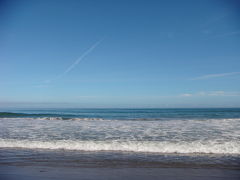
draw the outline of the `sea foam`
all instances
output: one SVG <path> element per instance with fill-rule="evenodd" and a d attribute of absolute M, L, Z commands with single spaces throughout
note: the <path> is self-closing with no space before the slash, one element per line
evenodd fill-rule
<path fill-rule="evenodd" d="M 80 141 L 66 140 L 44 141 L 18 140 L 13 139 L 0 139 L 0 148 L 15 148 L 38 149 L 50 149 L 54 150 L 60 149 L 69 150 L 92 151 L 119 151 L 140 152 L 163 153 L 195 154 L 240 154 L 240 146 L 239 142 L 235 141 L 225 142 L 220 143 L 216 141 L 208 141 L 200 142 L 202 141 L 186 142 L 170 142 L 164 141 L 166 142 L 150 141 Z"/>

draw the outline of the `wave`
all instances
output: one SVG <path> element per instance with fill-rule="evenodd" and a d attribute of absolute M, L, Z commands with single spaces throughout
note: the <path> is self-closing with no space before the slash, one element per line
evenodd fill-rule
<path fill-rule="evenodd" d="M 58 116 L 58 114 L 54 114 L 40 113 L 33 114 L 27 113 L 20 113 L 6 112 L 0 112 L 0 117 L 35 117 L 42 116 L 40 117 L 45 116 Z"/>
<path fill-rule="evenodd" d="M 25 120 L 69 120 L 84 121 L 95 120 L 102 121 L 107 119 L 99 118 L 71 118 L 55 117 L 34 117 L 36 118 L 24 117 L 25 118 L 21 117 L 17 117 L 13 118 L 11 117 L 7 117 L 1 118 L 0 116 L 1 119 L 8 120 L 12 120 L 16 119 L 17 120 L 22 120 L 20 119 Z"/>
<path fill-rule="evenodd" d="M 189 154 L 240 154 L 240 144 L 236 141 L 220 143 L 216 141 L 211 141 L 203 142 L 199 141 L 191 142 L 170 142 L 166 141 L 162 142 L 154 141 L 79 141 L 67 140 L 45 141 L 18 140 L 12 139 L 0 139 L 0 148 L 15 148 L 38 149 L 50 149 L 55 150 L 59 149 L 68 150 L 94 151 L 118 151 L 139 152 L 162 153 L 167 153 L 172 154 L 170 153 Z"/>
<path fill-rule="evenodd" d="M 225 121 L 240 120 L 240 118 L 169 118 L 125 118 L 121 119 L 117 118 L 106 118 L 108 119 L 97 117 L 78 117 L 80 116 L 75 114 L 71 114 L 51 113 L 23 113 L 5 112 L 0 112 L 0 119 L 18 119 L 35 120 L 33 119 L 42 120 L 116 120 L 135 121 L 156 121 L 173 120 L 177 120 L 181 121 L 188 120 L 201 121 L 205 121 L 209 120 L 210 121 L 212 120 Z"/>
<path fill-rule="evenodd" d="M 175 121 L 182 121 L 207 122 L 217 121 L 218 123 L 223 122 L 240 121 L 240 118 L 224 118 L 214 119 L 216 118 L 210 119 L 172 119 L 154 118 L 147 118 L 125 119 L 109 119 L 101 118 L 89 117 L 85 117 L 79 118 L 81 117 L 77 117 L 71 118 L 73 117 L 69 117 L 51 116 L 42 117 L 40 116 L 36 117 L 32 116 L 28 116 L 10 117 L 12 116 L 6 117 L 7 116 L 1 117 L 0 115 L 0 119 L 7 120 L 64 120 L 83 121 L 114 121 L 136 121 Z"/>
<path fill-rule="evenodd" d="M 38 120 L 103 120 L 103 118 L 94 118 L 77 117 L 72 117 L 75 115 L 67 114 L 48 114 L 44 113 L 36 114 L 20 113 L 4 112 L 0 112 L 0 118 L 3 119 L 18 119 L 33 120 L 37 119 Z"/>
<path fill-rule="evenodd" d="M 0 117 L 4 117 L 15 116 L 22 116 L 26 114 L 24 113 L 18 113 L 4 112 L 0 112 Z"/>

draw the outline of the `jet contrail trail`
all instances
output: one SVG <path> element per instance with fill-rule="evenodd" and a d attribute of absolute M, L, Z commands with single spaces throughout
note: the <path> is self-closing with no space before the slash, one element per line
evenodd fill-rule
<path fill-rule="evenodd" d="M 81 60 L 91 52 L 100 44 L 102 40 L 100 40 L 98 41 L 94 44 L 86 51 L 70 66 L 66 69 L 62 75 L 64 75 L 71 71 Z"/>
<path fill-rule="evenodd" d="M 97 47 L 103 40 L 102 38 L 101 40 L 100 40 L 95 43 L 86 51 L 72 64 L 61 74 L 56 77 L 56 78 L 44 81 L 46 82 L 44 83 L 49 83 L 53 81 L 61 78 L 68 73 L 74 68 L 75 68 L 76 64 L 77 66 L 81 60 L 82 60 Z"/>

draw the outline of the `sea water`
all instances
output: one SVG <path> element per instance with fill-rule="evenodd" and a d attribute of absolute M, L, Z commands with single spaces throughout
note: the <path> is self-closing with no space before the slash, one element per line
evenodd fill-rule
<path fill-rule="evenodd" d="M 211 163 L 213 158 L 216 164 L 220 162 L 226 164 L 239 165 L 240 145 L 240 109 L 234 108 L 210 108 L 208 109 L 60 109 L 2 110 L 0 113 L 0 150 L 2 153 L 14 149 L 14 153 L 26 150 L 30 154 L 37 151 L 42 153 L 46 152 L 50 153 L 62 151 L 69 153 L 81 153 L 86 155 L 87 152 L 96 157 L 121 159 L 125 156 L 128 160 L 132 158 L 153 161 L 153 160 L 177 162 L 182 161 L 193 161 L 197 160 Z"/>

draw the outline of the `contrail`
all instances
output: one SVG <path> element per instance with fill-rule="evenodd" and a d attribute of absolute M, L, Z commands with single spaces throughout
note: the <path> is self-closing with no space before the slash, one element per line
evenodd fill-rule
<path fill-rule="evenodd" d="M 64 75 L 71 71 L 82 59 L 90 53 L 101 43 L 102 39 L 98 41 L 94 44 L 86 51 L 70 66 L 66 69 L 62 75 Z"/>
<path fill-rule="evenodd" d="M 80 61 L 82 60 L 97 47 L 103 40 L 102 38 L 101 40 L 100 40 L 95 43 L 86 51 L 72 64 L 61 74 L 56 77 L 56 78 L 44 81 L 46 82 L 44 83 L 49 83 L 53 81 L 61 78 L 68 73 L 79 64 Z"/>

